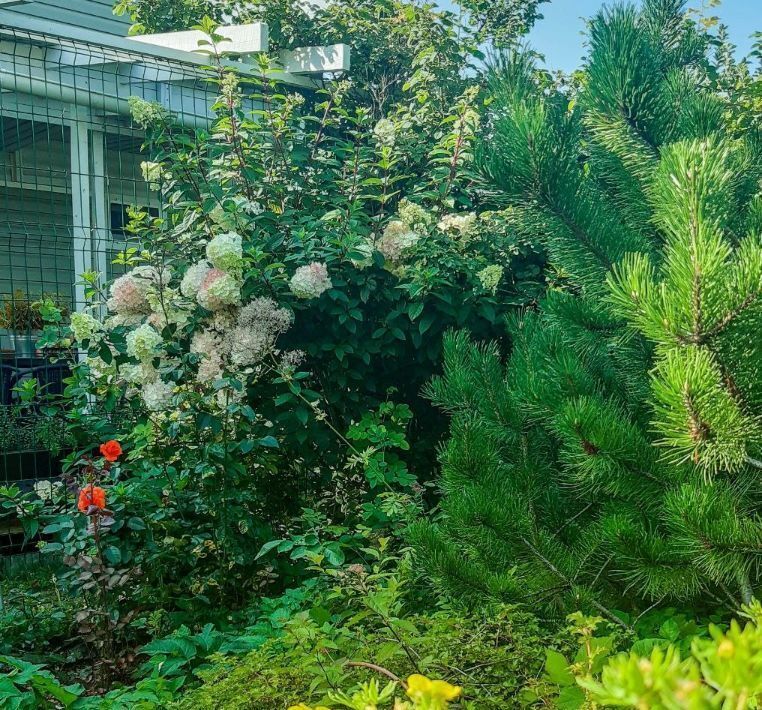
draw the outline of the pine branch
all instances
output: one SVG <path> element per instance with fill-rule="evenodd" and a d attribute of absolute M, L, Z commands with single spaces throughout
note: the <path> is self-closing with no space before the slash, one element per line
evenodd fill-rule
<path fill-rule="evenodd" d="M 542 553 L 523 536 L 521 541 L 550 571 L 571 588 L 573 585 L 570 579 L 562 572 L 549 560 L 541 554 Z M 591 599 L 590 602 L 594 607 L 611 621 L 629 631 L 633 630 L 621 619 L 595 599 Z"/>

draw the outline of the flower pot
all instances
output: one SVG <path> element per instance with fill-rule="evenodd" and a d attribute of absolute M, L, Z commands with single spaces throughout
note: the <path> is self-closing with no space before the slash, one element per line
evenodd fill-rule
<path fill-rule="evenodd" d="M 31 358 L 35 356 L 36 350 L 36 343 L 41 336 L 42 331 L 36 330 L 25 333 L 9 332 L 6 336 L 17 358 Z"/>

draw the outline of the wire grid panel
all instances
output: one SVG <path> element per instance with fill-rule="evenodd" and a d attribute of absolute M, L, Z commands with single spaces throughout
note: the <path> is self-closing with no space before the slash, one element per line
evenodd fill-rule
<path fill-rule="evenodd" d="M 64 363 L 54 362 L 35 346 L 43 323 L 33 303 L 49 298 L 67 313 L 83 307 L 86 293 L 79 275 L 94 270 L 111 279 L 116 274 L 113 257 L 131 241 L 125 229 L 129 206 L 140 206 L 157 215 L 162 212 L 161 198 L 143 178 L 144 136 L 130 118 L 128 100 L 131 95 L 161 103 L 176 115 L 178 122 L 192 129 L 209 125 L 209 71 L 198 65 L 59 36 L 26 31 L 0 24 L 0 487 L 13 484 L 25 489 L 61 473 L 60 460 L 69 446 L 60 422 L 40 414 L 37 406 L 23 404 L 18 391 L 31 379 L 48 395 L 61 395 L 68 372 Z M 18 522 L 0 519 L 0 553 L 14 549 L 22 538 Z"/>

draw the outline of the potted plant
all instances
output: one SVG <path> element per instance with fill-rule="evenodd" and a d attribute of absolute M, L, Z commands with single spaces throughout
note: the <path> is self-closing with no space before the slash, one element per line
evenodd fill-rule
<path fill-rule="evenodd" d="M 28 481 L 57 476 L 61 473 L 60 458 L 72 448 L 73 441 L 64 421 L 58 416 L 45 416 L 32 412 L 25 413 L 17 407 L 0 406 L 0 483 Z"/>
<path fill-rule="evenodd" d="M 59 296 L 44 295 L 38 300 L 34 300 L 19 289 L 11 295 L 5 297 L 0 307 L 0 328 L 7 330 L 4 336 L 3 350 L 13 351 L 17 358 L 33 358 L 36 351 L 36 343 L 40 336 L 45 323 L 40 309 L 41 305 L 52 302 L 61 310 L 64 315 L 68 314 L 68 309 Z"/>

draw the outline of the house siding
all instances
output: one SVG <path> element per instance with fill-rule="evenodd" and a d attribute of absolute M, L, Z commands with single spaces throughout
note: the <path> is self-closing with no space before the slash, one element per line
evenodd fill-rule
<path fill-rule="evenodd" d="M 6 8 L 17 14 L 48 20 L 52 23 L 58 23 L 70 25 L 78 28 L 91 30 L 101 33 L 123 37 L 127 35 L 130 24 L 129 16 L 116 17 L 113 13 L 113 0 L 63 0 L 32 0 L 26 4 Z M 52 25 L 50 31 L 55 31 Z"/>

